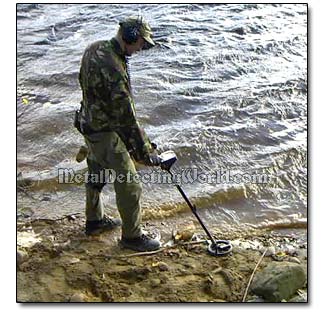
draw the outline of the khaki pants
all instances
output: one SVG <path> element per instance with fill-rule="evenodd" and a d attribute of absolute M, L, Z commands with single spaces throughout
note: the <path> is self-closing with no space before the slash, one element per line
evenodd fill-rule
<path fill-rule="evenodd" d="M 136 168 L 124 144 L 116 132 L 103 132 L 84 136 L 89 152 L 87 160 L 89 174 L 92 179 L 96 177 L 103 177 L 99 175 L 106 169 L 111 169 L 116 172 L 116 176 L 121 175 L 136 175 Z M 141 228 L 141 217 L 140 200 L 142 189 L 141 183 L 122 181 L 114 180 L 114 186 L 116 197 L 117 207 L 122 220 L 122 235 L 127 238 L 139 237 L 142 233 Z M 104 213 L 101 197 L 101 191 L 106 182 L 91 180 L 86 183 L 86 219 L 90 221 L 101 220 Z"/>

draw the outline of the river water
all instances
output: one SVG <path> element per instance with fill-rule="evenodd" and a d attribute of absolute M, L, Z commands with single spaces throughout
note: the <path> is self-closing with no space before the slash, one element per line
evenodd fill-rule
<path fill-rule="evenodd" d="M 160 151 L 174 150 L 179 158 L 174 173 L 200 173 L 196 179 L 182 182 L 183 188 L 210 224 L 221 222 L 232 225 L 275 226 L 305 226 L 307 215 L 307 6 L 300 4 L 229 4 L 225 5 L 169 4 L 144 5 L 78 4 L 17 4 L 17 179 L 28 178 L 33 181 L 33 189 L 18 191 L 18 215 L 50 216 L 83 211 L 85 194 L 83 185 L 57 183 L 57 170 L 66 167 L 82 171 L 86 167 L 85 163 L 77 164 L 74 158 L 83 139 L 72 126 L 73 114 L 82 98 L 77 79 L 82 54 L 87 45 L 99 39 L 109 39 L 116 34 L 118 21 L 127 16 L 141 14 L 151 23 L 157 45 L 151 49 L 137 54 L 130 59 L 131 76 L 138 118 L 150 137 L 158 146 Z M 144 189 L 142 202 L 144 217 L 151 219 L 173 217 L 188 210 L 178 191 L 170 184 L 151 183 L 142 184 Z M 116 209 L 112 184 L 104 189 L 104 203 L 107 208 Z M 215 174 L 218 180 L 205 180 Z M 149 169 L 143 169 L 140 174 L 149 173 Z M 235 181 L 228 177 L 235 174 Z"/>

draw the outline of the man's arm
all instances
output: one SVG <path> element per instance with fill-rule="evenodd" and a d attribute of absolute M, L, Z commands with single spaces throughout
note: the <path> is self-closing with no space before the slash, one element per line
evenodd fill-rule
<path fill-rule="evenodd" d="M 137 161 L 142 161 L 146 159 L 148 154 L 152 152 L 153 150 L 151 143 L 145 132 L 140 126 L 136 118 L 134 102 L 128 86 L 126 76 L 119 72 L 114 75 L 110 88 L 111 93 L 110 95 L 111 103 L 108 109 L 107 115 L 109 115 L 111 128 L 116 131 L 124 142 L 127 148 Z"/>

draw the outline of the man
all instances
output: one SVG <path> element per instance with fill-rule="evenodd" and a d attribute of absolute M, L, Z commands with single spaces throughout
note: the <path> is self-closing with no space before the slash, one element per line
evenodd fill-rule
<path fill-rule="evenodd" d="M 129 18 L 118 24 L 120 25 L 117 36 L 108 41 L 98 41 L 90 45 L 85 51 L 81 63 L 79 79 L 83 97 L 79 117 L 79 130 L 83 134 L 87 145 L 88 155 L 87 161 L 90 180 L 86 184 L 86 235 L 93 235 L 122 225 L 122 236 L 121 243 L 123 247 L 138 251 L 151 251 L 160 248 L 160 242 L 144 233 L 141 227 L 141 219 L 140 198 L 142 190 L 140 183 L 115 180 L 114 185 L 117 206 L 121 219 L 112 219 L 104 215 L 100 193 L 106 182 L 91 180 L 105 169 L 113 169 L 116 173 L 116 178 L 120 175 L 126 177 L 127 173 L 134 176 L 136 171 L 132 158 L 149 166 L 158 165 L 157 157 L 154 153 L 154 146 L 140 126 L 136 118 L 127 62 L 126 58 L 143 49 L 154 46 L 151 28 L 142 18 Z"/>

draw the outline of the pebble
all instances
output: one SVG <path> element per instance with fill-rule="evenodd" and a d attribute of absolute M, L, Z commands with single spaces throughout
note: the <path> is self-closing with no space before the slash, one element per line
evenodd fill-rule
<path fill-rule="evenodd" d="M 78 153 L 77 152 L 76 161 L 79 163 L 86 159 L 86 158 L 88 154 L 88 148 L 85 146 L 81 146 Z"/>
<path fill-rule="evenodd" d="M 183 231 L 177 234 L 175 238 L 176 240 L 180 240 L 179 239 L 183 241 L 190 241 L 194 234 L 194 230 L 183 230 Z"/>
<path fill-rule="evenodd" d="M 157 265 L 160 271 L 167 271 L 169 270 L 169 266 L 165 263 L 163 262 L 159 262 L 158 265 Z"/>
<path fill-rule="evenodd" d="M 64 250 L 68 250 L 71 246 L 71 241 L 69 240 L 63 243 L 54 243 L 54 247 L 58 250 L 62 251 Z"/>
<path fill-rule="evenodd" d="M 231 28 L 231 32 L 233 32 L 237 34 L 242 36 L 243 35 L 247 34 L 246 33 L 245 29 L 242 27 L 237 27 L 232 29 Z"/>
<path fill-rule="evenodd" d="M 67 217 L 69 221 L 70 220 L 74 220 L 73 221 L 77 219 L 77 217 L 76 216 L 72 214 L 73 215 L 71 215 Z"/>
<path fill-rule="evenodd" d="M 17 265 L 19 266 L 28 259 L 28 255 L 25 251 L 19 250 L 17 250 Z"/>
<path fill-rule="evenodd" d="M 307 302 L 307 292 L 304 292 L 299 295 L 295 296 L 288 301 L 288 302 L 299 303 Z"/>
<path fill-rule="evenodd" d="M 249 303 L 264 303 L 265 301 L 264 299 L 258 296 L 253 296 L 248 300 L 246 301 Z"/>
<path fill-rule="evenodd" d="M 153 278 L 152 280 L 151 278 L 151 285 L 153 288 L 157 287 L 161 284 L 161 280 L 157 278 Z"/>
<path fill-rule="evenodd" d="M 296 257 L 289 257 L 287 261 L 290 262 L 301 264 L 301 261 Z"/>
<path fill-rule="evenodd" d="M 74 258 L 76 257 L 72 258 L 69 260 L 69 264 L 75 264 L 81 261 L 80 260 L 79 258 Z"/>
<path fill-rule="evenodd" d="M 72 302 L 86 302 L 86 296 L 82 293 L 76 293 L 71 296 L 69 301 Z"/>
<path fill-rule="evenodd" d="M 265 255 L 267 257 L 274 255 L 276 252 L 275 248 L 273 247 L 269 247 L 268 246 L 267 251 Z"/>
<path fill-rule="evenodd" d="M 47 237 L 48 240 L 52 242 L 55 242 L 55 236 L 53 235 L 51 235 Z"/>
<path fill-rule="evenodd" d="M 293 245 L 287 244 L 283 246 L 283 249 L 286 254 L 291 255 L 295 255 L 297 254 L 297 250 L 296 249 Z"/>

